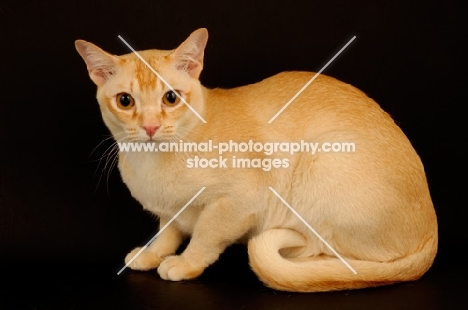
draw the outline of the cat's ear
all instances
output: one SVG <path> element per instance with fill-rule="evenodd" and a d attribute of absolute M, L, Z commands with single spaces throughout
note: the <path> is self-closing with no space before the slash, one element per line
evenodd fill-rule
<path fill-rule="evenodd" d="M 75 40 L 75 46 L 78 52 L 86 63 L 90 78 L 96 85 L 100 86 L 105 84 L 109 78 L 117 72 L 119 61 L 117 57 L 106 52 L 92 43 L 82 40 Z"/>
<path fill-rule="evenodd" d="M 187 72 L 190 76 L 194 78 L 198 78 L 203 68 L 204 51 L 208 38 L 208 31 L 204 27 L 193 32 L 174 52 L 170 57 L 171 57 L 174 64 L 177 69 Z"/>

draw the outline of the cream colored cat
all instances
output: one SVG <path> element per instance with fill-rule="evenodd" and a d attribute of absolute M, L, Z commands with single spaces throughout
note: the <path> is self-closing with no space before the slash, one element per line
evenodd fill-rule
<path fill-rule="evenodd" d="M 221 155 L 227 159 L 227 167 L 211 168 L 188 168 L 188 160 L 195 157 L 220 159 L 218 152 L 120 152 L 118 165 L 123 179 L 133 195 L 146 209 L 160 217 L 161 228 L 203 187 L 207 187 L 161 234 L 158 238 L 129 265 L 132 269 L 145 270 L 157 268 L 161 278 L 176 281 L 195 278 L 217 259 L 228 245 L 246 240 L 252 269 L 266 285 L 279 290 L 309 292 L 360 288 L 418 279 L 426 272 L 433 262 L 437 249 L 437 223 L 422 163 L 408 140 L 387 113 L 358 89 L 322 74 L 272 122 L 268 122 L 314 75 L 307 72 L 288 72 L 279 74 L 255 84 L 232 89 L 206 89 L 199 81 L 208 34 L 206 29 L 198 29 L 174 51 L 151 50 L 138 52 L 179 94 L 174 93 L 133 53 L 116 57 L 85 41 L 76 40 L 76 48 L 86 63 L 90 77 L 98 87 L 97 96 L 104 121 L 117 142 L 161 143 L 186 141 L 200 143 L 212 140 L 214 144 L 225 142 L 297 142 L 302 140 L 319 143 L 354 142 L 355 152 L 323 152 L 290 154 L 279 150 L 270 156 L 255 151 L 244 153 L 233 151 Z M 252 159 L 278 158 L 284 164 L 267 171 L 260 168 L 233 168 L 232 156 Z M 358 273 L 353 274 L 286 206 L 268 187 L 277 191 Z M 189 244 L 181 255 L 174 254 L 185 237 L 191 237 Z M 205 123 L 178 98 L 182 96 L 203 119 Z M 126 262 L 130 261 L 138 251 L 138 247 L 127 255 Z"/>

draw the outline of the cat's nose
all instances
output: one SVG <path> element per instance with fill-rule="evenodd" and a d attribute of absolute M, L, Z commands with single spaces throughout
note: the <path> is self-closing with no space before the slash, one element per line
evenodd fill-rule
<path fill-rule="evenodd" d="M 153 137 L 153 136 L 160 126 L 158 125 L 155 125 L 151 126 L 142 126 L 144 130 L 145 130 L 147 134 L 150 138 Z"/>

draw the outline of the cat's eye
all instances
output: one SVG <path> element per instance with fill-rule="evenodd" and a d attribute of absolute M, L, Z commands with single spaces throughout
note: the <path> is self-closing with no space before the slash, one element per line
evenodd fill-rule
<path fill-rule="evenodd" d="M 177 105 L 180 101 L 179 95 L 177 95 L 173 90 L 166 92 L 163 97 L 163 103 L 169 106 L 173 106 Z"/>
<path fill-rule="evenodd" d="M 134 99 L 130 94 L 126 93 L 119 93 L 116 98 L 118 107 L 122 109 L 129 109 L 133 107 L 134 105 Z"/>

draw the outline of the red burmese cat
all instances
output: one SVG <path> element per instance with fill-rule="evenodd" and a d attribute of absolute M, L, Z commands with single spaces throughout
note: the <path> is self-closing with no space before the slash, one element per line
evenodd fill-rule
<path fill-rule="evenodd" d="M 221 160 L 218 152 L 120 152 L 118 166 L 123 180 L 143 208 L 159 216 L 161 228 L 203 187 L 207 187 L 139 256 L 133 259 L 140 249 L 132 250 L 125 259 L 131 269 L 140 270 L 157 269 L 163 279 L 178 281 L 197 277 L 230 245 L 239 241 L 247 242 L 251 268 L 267 286 L 280 290 L 306 292 L 361 288 L 419 279 L 432 264 L 437 251 L 437 222 L 422 163 L 406 136 L 388 115 L 371 99 L 354 87 L 322 74 L 308 87 L 272 122 L 268 122 L 315 74 L 307 72 L 291 72 L 281 73 L 255 84 L 231 89 L 210 89 L 203 87 L 199 81 L 208 34 L 206 29 L 198 29 L 174 51 L 149 50 L 138 52 L 172 88 L 170 88 L 133 53 L 120 56 L 112 55 L 92 44 L 81 40 L 76 41 L 76 48 L 86 63 L 91 80 L 97 85 L 97 97 L 104 121 L 117 142 L 153 143 L 160 146 L 164 143 L 185 141 L 201 143 L 211 140 L 215 143 L 229 142 L 290 143 L 304 140 L 319 143 L 352 142 L 355 146 L 355 152 L 307 152 L 293 153 L 278 149 L 268 156 L 265 152 L 231 150 L 221 155 L 227 159 L 224 166 L 202 168 L 188 165 L 197 155 L 201 158 Z M 357 272 L 352 272 L 272 191 L 271 186 Z M 235 157 L 250 160 L 253 166 L 234 167 Z M 181 256 L 174 253 L 186 237 L 192 238 Z M 276 160 L 276 165 L 267 169 L 262 165 Z"/>

